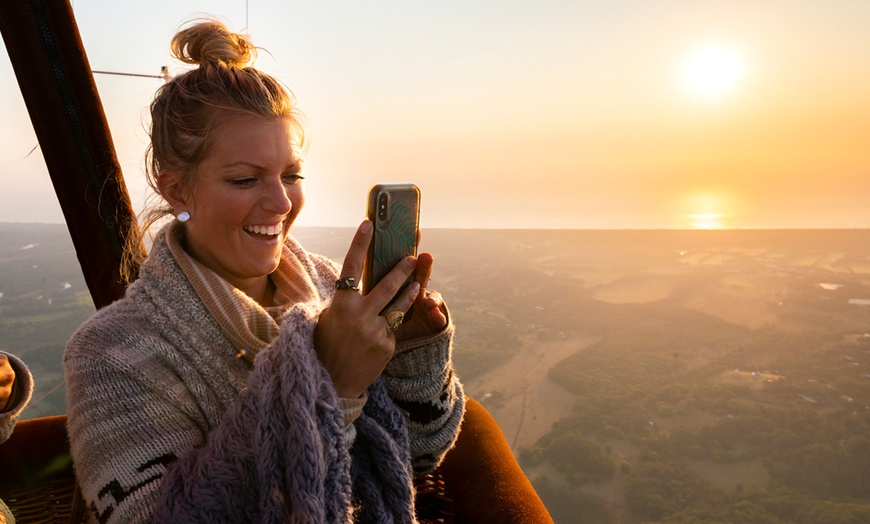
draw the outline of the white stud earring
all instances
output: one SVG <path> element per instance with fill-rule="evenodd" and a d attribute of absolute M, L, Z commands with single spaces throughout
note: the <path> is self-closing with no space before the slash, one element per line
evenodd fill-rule
<path fill-rule="evenodd" d="M 181 222 L 185 222 L 189 220 L 191 216 L 189 212 L 185 211 L 183 211 L 178 214 L 176 218 Z"/>

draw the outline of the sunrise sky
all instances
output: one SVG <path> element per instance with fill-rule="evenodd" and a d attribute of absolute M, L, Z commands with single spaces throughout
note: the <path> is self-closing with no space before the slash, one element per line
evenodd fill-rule
<path fill-rule="evenodd" d="M 362 219 L 366 189 L 377 182 L 413 181 L 421 187 L 423 227 L 587 228 L 870 228 L 870 2 L 861 0 L 645 1 L 640 0 L 427 2 L 330 0 L 317 2 L 180 0 L 140 1 L 75 0 L 74 7 L 92 69 L 157 75 L 164 64 L 176 73 L 182 67 L 168 58 L 168 43 L 180 24 L 200 14 L 214 14 L 238 31 L 247 26 L 256 44 L 264 48 L 256 65 L 291 86 L 307 119 L 310 146 L 304 162 L 309 203 L 298 222 L 303 225 L 354 226 Z M 5 52 L 0 56 L 0 222 L 63 222 L 39 149 L 28 155 L 37 143 Z M 97 82 L 136 210 L 141 208 L 145 110 L 161 80 L 98 75 Z"/>

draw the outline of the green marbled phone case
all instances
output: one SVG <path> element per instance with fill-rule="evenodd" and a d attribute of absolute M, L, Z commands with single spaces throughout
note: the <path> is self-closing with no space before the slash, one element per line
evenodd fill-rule
<path fill-rule="evenodd" d="M 417 235 L 419 219 L 420 189 L 412 184 L 378 184 L 371 189 L 368 196 L 367 216 L 374 224 L 374 233 L 365 263 L 363 282 L 363 292 L 367 293 L 404 257 L 417 254 Z M 413 273 L 404 284 L 406 285 L 413 281 Z"/>

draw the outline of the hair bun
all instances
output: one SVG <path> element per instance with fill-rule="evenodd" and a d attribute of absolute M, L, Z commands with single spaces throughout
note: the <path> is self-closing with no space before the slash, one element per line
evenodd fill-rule
<path fill-rule="evenodd" d="M 184 63 L 193 64 L 202 64 L 209 61 L 216 62 L 228 67 L 242 68 L 250 64 L 256 56 L 256 49 L 248 36 L 232 32 L 222 23 L 215 20 L 204 20 L 179 31 L 173 38 L 171 44 L 171 50 L 173 55 Z"/>

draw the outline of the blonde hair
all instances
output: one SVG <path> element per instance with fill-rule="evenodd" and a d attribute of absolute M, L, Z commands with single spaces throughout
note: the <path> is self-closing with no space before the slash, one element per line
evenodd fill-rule
<path fill-rule="evenodd" d="M 294 147 L 303 148 L 305 139 L 301 116 L 296 107 L 292 92 L 271 76 L 251 66 L 258 52 L 248 36 L 231 32 L 223 23 L 215 20 L 199 20 L 177 32 L 171 43 L 171 54 L 183 63 L 199 66 L 175 77 L 159 89 L 150 107 L 151 118 L 150 143 L 146 152 L 146 181 L 159 197 L 157 179 L 161 172 L 174 171 L 182 175 L 188 187 L 192 187 L 196 167 L 209 152 L 216 131 L 233 119 L 247 115 L 269 120 L 285 119 L 293 124 L 295 139 Z M 131 281 L 144 257 L 141 247 L 144 232 L 162 218 L 172 213 L 172 209 L 161 197 L 157 203 L 148 205 L 143 213 L 141 233 L 129 235 L 122 272 L 127 281 Z"/>

